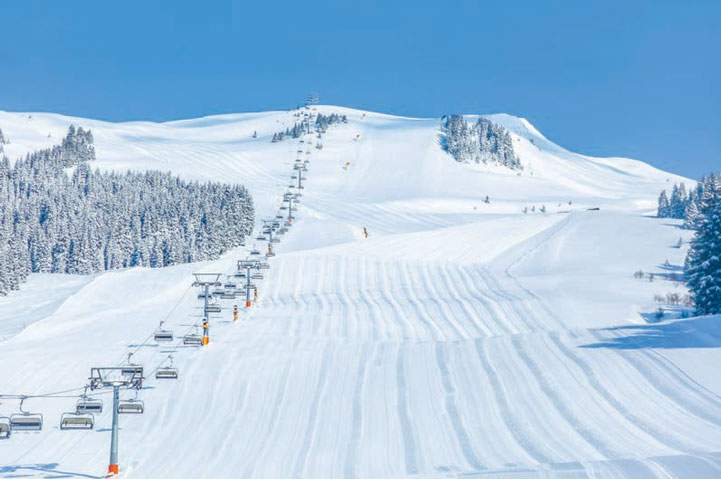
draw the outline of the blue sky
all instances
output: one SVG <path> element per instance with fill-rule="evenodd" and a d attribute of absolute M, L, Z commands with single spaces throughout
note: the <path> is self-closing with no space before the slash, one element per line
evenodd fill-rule
<path fill-rule="evenodd" d="M 195 1 L 52 2 L 3 0 L 0 4 L 0 109 L 15 111 L 49 111 L 113 120 L 169 120 L 217 113 L 289 108 L 299 103 L 311 90 L 320 93 L 322 102 L 413 116 L 438 116 L 448 113 L 510 113 L 526 117 L 549 138 L 573 150 L 588 154 L 629 156 L 693 178 L 721 165 L 721 0 L 667 1 L 410 1 L 280 1 L 265 2 Z"/>

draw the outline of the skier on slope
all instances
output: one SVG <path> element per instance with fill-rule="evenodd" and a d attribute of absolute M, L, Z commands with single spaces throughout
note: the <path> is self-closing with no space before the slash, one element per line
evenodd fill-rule
<path fill-rule="evenodd" d="M 363 230 L 364 238 L 367 239 L 368 237 L 368 232 L 366 227 L 364 225 Z"/>

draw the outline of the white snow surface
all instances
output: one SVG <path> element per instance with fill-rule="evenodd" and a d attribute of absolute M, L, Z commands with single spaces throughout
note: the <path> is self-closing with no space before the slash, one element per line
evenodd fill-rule
<path fill-rule="evenodd" d="M 320 150 L 313 149 L 298 221 L 278 246 L 257 304 L 232 323 L 229 307 L 211 321 L 211 344 L 203 349 L 176 347 L 177 382 L 148 379 L 140 395 L 147 407 L 144 416 L 121 415 L 120 466 L 123 477 L 721 477 L 721 317 L 654 320 L 653 295 L 685 291 L 666 276 L 680 269 L 687 247 L 673 248 L 680 237 L 691 238 L 676 222 L 652 217 L 658 191 L 684 179 L 631 159 L 591 157 L 572 153 L 547 140 L 527 120 L 502 114 L 489 116 L 509 129 L 524 169 L 520 174 L 500 167 L 457 163 L 439 148 L 439 119 L 413 119 L 324 105 L 318 111 L 348 114 L 349 124 L 331 126 Z M 199 304 L 191 284 L 193 271 L 233 273 L 236 260 L 248 254 L 242 247 L 216 261 L 157 269 L 128 269 L 89 276 L 33 275 L 20 291 L 0 300 L 0 394 L 38 394 L 82 388 L 92 366 L 118 365 L 130 350 L 150 372 L 166 359 L 169 348 L 146 341 L 163 317 L 179 336 L 198 320 Z M 294 139 L 272 144 L 269 136 L 294 124 L 293 111 L 214 116 L 166 123 L 113 123 L 41 113 L 0 113 L 0 127 L 12 142 L 4 148 L 10 158 L 59 142 L 71 122 L 93 130 L 100 170 L 165 169 L 188 179 L 244 183 L 255 198 L 258 219 L 274 215 L 289 178 L 298 143 Z M 26 408 L 45 413 L 45 429 L 38 433 L 15 432 L 0 444 L 0 477 L 102 476 L 107 471 L 111 398 L 103 393 L 106 407 L 94 432 L 59 431 L 59 414 L 74 408 L 75 398 L 29 398 Z M 0 416 L 17 411 L 17 400 L 0 399 Z M 638 269 L 656 273 L 654 282 L 632 278 Z M 523 207 L 536 206 L 536 213 L 522 214 Z"/>

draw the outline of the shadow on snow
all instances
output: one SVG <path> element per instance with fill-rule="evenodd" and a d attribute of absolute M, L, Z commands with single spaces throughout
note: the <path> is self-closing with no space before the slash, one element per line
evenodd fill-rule
<path fill-rule="evenodd" d="M 608 337 L 596 343 L 581 345 L 581 348 L 642 349 L 646 348 L 669 349 L 694 348 L 716 348 L 721 347 L 721 316 L 717 315 L 667 321 L 646 325 L 631 325 L 607 328 L 598 330 L 598 332 Z"/>

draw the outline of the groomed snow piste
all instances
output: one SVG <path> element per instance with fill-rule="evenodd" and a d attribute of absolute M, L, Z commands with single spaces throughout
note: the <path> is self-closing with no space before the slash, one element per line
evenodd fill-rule
<path fill-rule="evenodd" d="M 268 275 L 260 284 L 260 302 L 233 324 L 229 308 L 211 321 L 211 345 L 204 349 L 178 348 L 174 356 L 181 379 L 163 383 L 150 377 L 140 396 L 147 406 L 144 416 L 121 415 L 120 476 L 151 477 L 659 476 L 721 476 L 721 318 L 668 319 L 653 323 L 653 295 L 684 290 L 666 278 L 682 265 L 686 248 L 674 248 L 679 238 L 691 238 L 672 221 L 651 217 L 659 191 L 683 179 L 630 159 L 599 159 L 571 153 L 545 139 L 527 120 L 505 115 L 489 116 L 509 129 L 524 172 L 458 163 L 439 148 L 439 119 L 411 119 L 322 105 L 318 112 L 347 114 L 349 123 L 330 127 L 321 150 L 313 149 L 298 221 L 278 246 Z M 36 394 L 74 389 L 85 384 L 91 367 L 118 364 L 130 350 L 151 371 L 167 357 L 168 347 L 142 346 L 162 318 L 179 334 L 198 321 L 199 305 L 190 274 L 198 271 L 231 273 L 248 248 L 230 252 L 218 261 L 159 269 L 132 269 L 89 276 L 33 275 L 20 291 L 0 300 L 0 394 Z M 0 113 L 0 126 L 11 142 L 4 150 L 12 158 L 59 141 L 71 122 L 93 130 L 100 169 L 166 169 L 185 178 L 244 183 L 254 195 L 258 219 L 274 215 L 287 185 L 299 143 L 293 139 L 271 144 L 270 135 L 294 124 L 293 112 L 235 114 L 164 123 L 110 123 L 50 114 Z M 0 444 L 0 477 L 103 476 L 107 468 L 111 409 L 106 408 L 93 432 L 59 431 L 59 414 L 73 409 L 75 398 L 27 400 L 25 408 L 45 414 L 44 432 L 16 433 Z M 16 412 L 18 401 L 0 399 L 0 416 Z M 657 273 L 653 282 L 632 278 L 637 269 Z"/>

